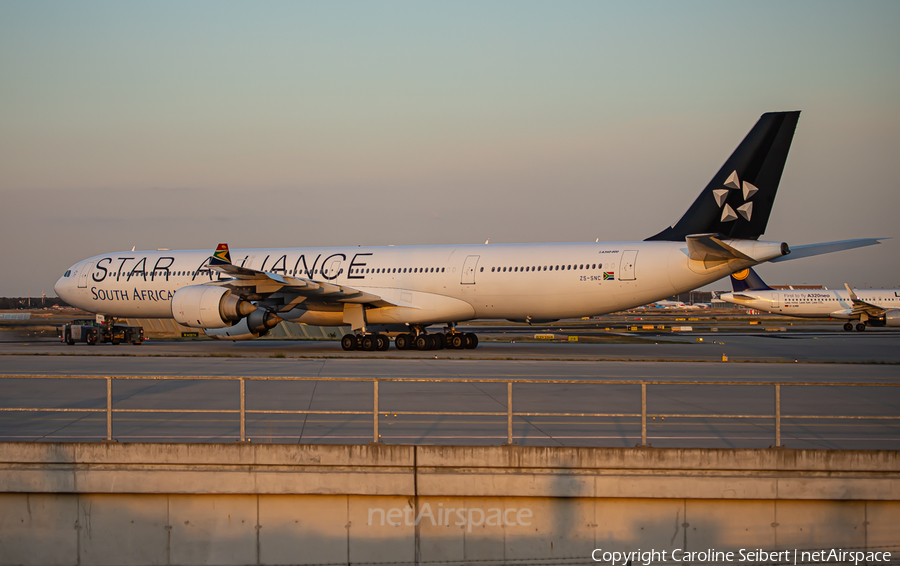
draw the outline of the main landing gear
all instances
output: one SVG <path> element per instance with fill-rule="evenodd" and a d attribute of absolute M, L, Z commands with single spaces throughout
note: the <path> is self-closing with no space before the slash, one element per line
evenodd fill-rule
<path fill-rule="evenodd" d="M 446 349 L 475 349 L 478 344 L 478 336 L 473 333 L 450 332 L 429 334 L 421 332 L 399 334 L 395 339 L 395 345 L 398 350 L 417 350 L 421 351 Z M 343 350 L 348 351 L 360 350 L 365 351 L 385 351 L 389 349 L 390 341 L 387 336 L 380 334 L 347 334 L 342 337 L 341 343 Z"/>
<path fill-rule="evenodd" d="M 342 348 L 346 351 L 358 350 L 367 351 L 385 351 L 389 349 L 390 345 L 390 341 L 388 337 L 381 334 L 365 334 L 361 335 L 347 334 L 342 337 L 341 342 Z"/>
<path fill-rule="evenodd" d="M 395 345 L 398 350 L 417 350 L 424 351 L 428 350 L 451 349 L 473 349 L 477 347 L 478 343 L 477 335 L 473 333 L 462 333 L 454 332 L 427 334 L 423 332 L 418 334 L 411 333 L 398 335 L 395 339 Z"/>
<path fill-rule="evenodd" d="M 860 322 L 855 325 L 855 329 L 860 332 L 865 331 L 866 329 L 866 323 Z M 846 331 L 853 331 L 854 327 L 853 323 L 848 322 L 843 325 L 843 329 Z"/>

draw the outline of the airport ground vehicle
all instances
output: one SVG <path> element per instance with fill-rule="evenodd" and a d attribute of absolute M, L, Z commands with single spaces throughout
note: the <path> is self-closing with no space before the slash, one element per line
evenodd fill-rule
<path fill-rule="evenodd" d="M 141 345 L 144 340 L 143 327 L 117 323 L 115 319 L 98 316 L 96 320 L 86 319 L 74 320 L 61 326 L 58 330 L 60 339 L 69 345 L 73 345 L 77 342 L 83 342 L 91 345 L 108 342 L 117 345 L 123 342 L 129 342 L 135 345 Z"/>

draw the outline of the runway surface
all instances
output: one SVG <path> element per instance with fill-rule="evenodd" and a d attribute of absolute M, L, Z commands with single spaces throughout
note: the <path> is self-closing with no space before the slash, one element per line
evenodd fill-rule
<path fill-rule="evenodd" d="M 279 357 L 373 359 L 437 359 L 598 361 L 613 360 L 657 361 L 721 361 L 724 354 L 731 361 L 776 362 L 900 363 L 900 329 L 869 330 L 863 333 L 797 331 L 738 333 L 665 333 L 641 332 L 606 334 L 601 338 L 589 337 L 597 342 L 557 342 L 533 341 L 534 329 L 527 334 L 519 327 L 505 330 L 493 328 L 495 340 L 482 342 L 475 350 L 399 351 L 393 348 L 386 352 L 344 352 L 337 341 L 256 340 L 237 342 L 202 340 L 151 340 L 139 346 L 102 344 L 91 346 L 80 344 L 68 346 L 55 339 L 30 339 L 0 332 L 0 364 L 4 363 L 4 356 L 27 354 L 46 356 L 149 356 L 262 358 Z M 576 331 L 564 332 L 562 336 L 577 335 Z"/>
<path fill-rule="evenodd" d="M 431 382 L 382 382 L 379 386 L 379 432 L 383 443 L 497 445 L 506 441 L 507 383 L 447 383 L 448 379 L 573 380 L 574 384 L 518 383 L 513 386 L 513 410 L 518 413 L 641 413 L 640 385 L 600 385 L 597 380 L 667 381 L 647 386 L 648 442 L 659 447 L 768 447 L 774 443 L 775 388 L 771 385 L 686 385 L 684 381 L 815 382 L 816 386 L 785 385 L 781 386 L 782 444 L 791 448 L 900 449 L 900 420 L 875 417 L 900 417 L 900 387 L 828 387 L 826 383 L 900 384 L 899 333 L 832 334 L 824 335 L 719 335 L 707 341 L 660 344 L 489 343 L 470 359 L 458 359 L 460 352 L 386 352 L 379 356 L 346 354 L 334 343 L 256 341 L 243 343 L 155 342 L 136 347 L 102 345 L 67 348 L 79 355 L 16 355 L 16 349 L 31 348 L 31 343 L 3 343 L 0 354 L 0 374 L 187 377 L 171 381 L 146 379 L 113 381 L 114 408 L 149 412 L 114 414 L 114 437 L 121 441 L 234 442 L 239 436 L 239 381 L 190 380 L 190 376 L 288 376 L 312 378 L 307 381 L 246 381 L 247 436 L 254 442 L 305 443 L 309 442 L 354 443 L 373 441 L 373 385 L 371 381 L 331 381 L 327 379 L 424 378 Z M 514 417 L 514 441 L 521 445 L 634 446 L 640 442 L 640 417 L 532 416 Z M 2 408 L 106 409 L 106 380 L 0 379 Z M 106 436 L 105 412 L 6 412 L 0 412 L 0 441 L 97 441 Z M 368 412 L 360 415 L 258 414 L 259 410 Z M 403 415 L 407 412 L 481 412 L 499 415 Z M 754 362 L 720 362 L 724 350 L 731 360 L 743 354 Z M 37 343 L 44 353 L 53 354 L 58 345 Z M 755 418 L 710 418 L 714 415 L 743 415 Z M 790 418 L 809 415 L 828 416 L 823 420 Z M 161 412 L 202 409 L 209 413 Z M 676 417 L 672 414 L 707 415 L 703 417 Z M 615 361 L 616 354 L 633 361 Z"/>

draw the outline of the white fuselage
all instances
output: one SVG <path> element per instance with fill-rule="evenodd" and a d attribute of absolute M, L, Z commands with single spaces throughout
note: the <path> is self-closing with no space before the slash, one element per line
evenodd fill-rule
<path fill-rule="evenodd" d="M 859 319 L 859 313 L 853 314 L 852 310 L 853 306 L 847 291 L 837 290 L 747 290 L 736 293 L 724 293 L 718 297 L 724 301 L 754 309 L 772 313 L 800 317 L 817 318 Z M 900 289 L 888 289 L 886 290 L 857 290 L 857 295 L 862 301 L 888 310 L 900 308 Z"/>
<path fill-rule="evenodd" d="M 755 242 L 753 259 L 707 262 L 689 259 L 686 242 L 643 241 L 602 243 L 518 244 L 255 249 L 231 251 L 232 264 L 266 272 L 337 284 L 377 295 L 397 305 L 366 310 L 369 324 L 385 323 L 429 324 L 477 319 L 550 320 L 603 314 L 642 305 L 707 284 L 733 272 L 782 255 L 778 244 Z M 120 317 L 172 318 L 171 298 L 179 288 L 219 280 L 220 274 L 207 268 L 210 250 L 166 251 L 119 252 L 95 256 L 75 264 L 56 284 L 56 293 L 69 304 L 91 312 Z M 343 306 L 305 308 L 302 299 L 291 311 L 280 313 L 284 319 L 320 325 L 343 325 Z"/>

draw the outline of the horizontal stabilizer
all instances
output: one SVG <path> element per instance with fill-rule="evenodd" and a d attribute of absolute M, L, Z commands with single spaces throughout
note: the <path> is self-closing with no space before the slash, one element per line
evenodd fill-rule
<path fill-rule="evenodd" d="M 697 234 L 687 236 L 686 241 L 688 246 L 689 256 L 692 260 L 701 261 L 725 261 L 735 259 L 742 259 L 753 260 L 751 258 L 719 239 L 716 234 Z"/>
<path fill-rule="evenodd" d="M 774 242 L 761 242 L 756 240 L 734 239 L 725 238 L 718 234 L 693 234 L 686 237 L 688 255 L 693 261 L 718 262 L 734 260 L 741 260 L 759 263 L 791 253 L 786 243 Z"/>
<path fill-rule="evenodd" d="M 770 261 L 777 262 L 790 260 L 836 252 L 879 244 L 884 240 L 890 238 L 863 238 L 797 246 L 792 246 L 790 255 L 780 257 Z"/>

